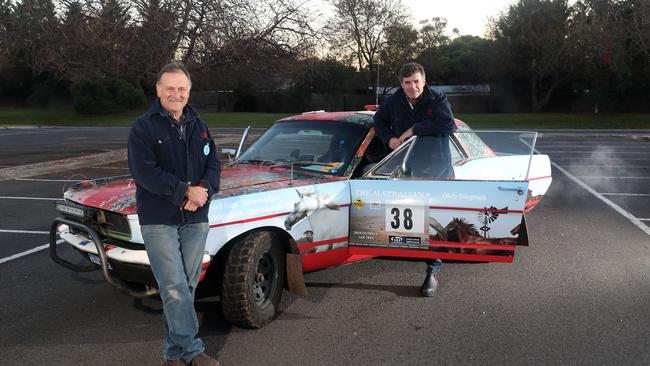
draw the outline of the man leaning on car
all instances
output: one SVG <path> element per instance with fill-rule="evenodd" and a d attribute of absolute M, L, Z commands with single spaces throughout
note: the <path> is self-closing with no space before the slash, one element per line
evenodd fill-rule
<path fill-rule="evenodd" d="M 163 323 L 165 332 L 163 365 L 173 365 L 212 366 L 219 365 L 218 361 L 204 353 L 203 343 L 197 336 L 199 326 L 194 306 L 195 291 L 199 280 L 208 230 L 208 213 L 211 196 L 218 191 L 221 166 L 217 158 L 214 144 L 206 125 L 200 118 L 196 110 L 187 105 L 191 87 L 190 74 L 182 63 L 173 62 L 164 66 L 158 75 L 156 86 L 157 98 L 147 111 L 134 122 L 129 136 L 128 147 L 128 160 L 131 173 L 136 184 L 136 197 L 139 221 L 146 250 L 154 276 L 158 283 L 163 304 Z"/>
<path fill-rule="evenodd" d="M 374 116 L 374 125 L 377 136 L 393 151 L 414 135 L 438 136 L 435 140 L 441 146 L 432 146 L 433 151 L 438 155 L 434 158 L 436 177 L 453 179 L 453 169 L 451 163 L 451 153 L 449 149 L 449 135 L 456 131 L 456 126 L 450 105 L 445 94 L 428 87 L 426 81 L 424 68 L 420 64 L 412 62 L 404 64 L 399 71 L 400 87 L 393 95 L 387 97 Z M 435 276 L 440 270 L 442 262 L 439 258 L 427 262 L 427 274 L 420 290 L 423 297 L 433 296 L 438 283 Z"/>

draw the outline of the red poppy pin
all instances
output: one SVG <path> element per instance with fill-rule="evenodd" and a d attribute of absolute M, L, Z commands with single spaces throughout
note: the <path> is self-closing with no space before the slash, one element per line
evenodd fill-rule
<path fill-rule="evenodd" d="M 430 116 L 428 117 L 432 116 L 432 108 L 427 108 L 425 112 L 427 116 Z"/>
<path fill-rule="evenodd" d="M 208 132 L 206 131 L 202 131 L 201 133 L 201 137 L 204 138 L 208 138 Z"/>

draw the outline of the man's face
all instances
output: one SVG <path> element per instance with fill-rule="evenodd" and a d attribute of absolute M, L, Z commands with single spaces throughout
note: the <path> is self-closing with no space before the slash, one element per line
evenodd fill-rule
<path fill-rule="evenodd" d="M 179 72 L 172 72 L 164 73 L 156 87 L 157 95 L 160 99 L 162 107 L 178 119 L 182 114 L 183 109 L 187 104 L 190 92 L 190 85 L 189 80 L 183 72 L 177 71 Z"/>
<path fill-rule="evenodd" d="M 405 93 L 409 99 L 414 100 L 420 97 L 426 82 L 424 77 L 421 73 L 417 72 L 407 77 L 403 77 L 400 83 Z"/>

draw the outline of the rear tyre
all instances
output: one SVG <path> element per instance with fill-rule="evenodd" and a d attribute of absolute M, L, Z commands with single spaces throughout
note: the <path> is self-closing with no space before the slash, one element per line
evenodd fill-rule
<path fill-rule="evenodd" d="M 222 284 L 221 299 L 224 316 L 231 324 L 245 328 L 261 328 L 272 320 L 276 314 L 286 279 L 285 259 L 285 253 L 281 245 L 271 232 L 257 232 L 250 234 L 236 242 L 231 249 L 225 264 Z"/>

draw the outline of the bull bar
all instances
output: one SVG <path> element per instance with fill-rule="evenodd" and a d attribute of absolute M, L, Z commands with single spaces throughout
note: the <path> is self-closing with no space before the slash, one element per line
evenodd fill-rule
<path fill-rule="evenodd" d="M 133 290 L 118 282 L 113 277 L 109 271 L 108 266 L 108 259 L 100 238 L 96 230 L 85 224 L 60 217 L 54 219 L 50 231 L 50 236 L 49 249 L 52 260 L 58 264 L 68 269 L 78 272 L 89 272 L 101 269 L 104 278 L 108 283 L 121 292 L 136 298 L 144 298 L 159 294 L 158 289 L 152 288 L 142 291 Z M 57 252 L 57 229 L 60 224 L 64 224 L 75 228 L 88 234 L 94 244 L 101 262 L 100 266 L 93 264 L 85 266 L 74 264 L 60 257 Z"/>

